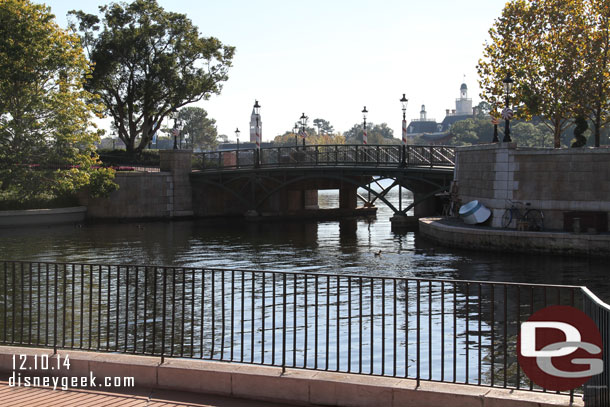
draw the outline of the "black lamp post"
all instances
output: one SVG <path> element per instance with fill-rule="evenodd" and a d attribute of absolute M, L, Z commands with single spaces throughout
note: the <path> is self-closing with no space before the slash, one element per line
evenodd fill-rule
<path fill-rule="evenodd" d="M 505 97 L 506 106 L 502 114 L 502 115 L 505 120 L 505 132 L 503 142 L 511 142 L 510 131 L 510 120 L 512 117 L 513 113 L 509 106 L 510 99 L 510 95 L 514 81 L 511 77 L 509 72 L 503 82 L 505 93 Z"/>
<path fill-rule="evenodd" d="M 301 117 L 300 116 L 302 130 L 303 142 L 303 147 L 305 147 L 305 142 L 306 128 L 308 117 L 303 113 Z"/>
<path fill-rule="evenodd" d="M 295 136 L 295 146 L 298 147 L 298 125 L 299 124 L 295 123 L 293 128 L 293 132 Z"/>
<path fill-rule="evenodd" d="M 257 100 L 255 100 L 254 108 L 254 112 L 256 117 L 256 126 L 255 130 L 256 140 L 255 139 L 256 145 L 256 156 L 255 165 L 257 168 L 260 164 L 260 147 L 261 141 L 259 117 L 260 117 L 260 106 Z"/>
<path fill-rule="evenodd" d="M 177 111 L 174 111 L 175 116 L 174 117 L 174 127 L 172 131 L 174 138 L 174 142 L 173 149 L 176 150 L 178 149 L 178 145 L 177 138 L 180 132 L 179 125 L 180 125 L 178 116 Z"/>
<path fill-rule="evenodd" d="M 407 108 L 408 100 L 405 96 L 405 93 L 400 100 L 403 114 L 402 123 L 402 149 L 401 162 L 401 166 L 406 166 L 406 155 L 407 135 L 407 131 L 406 112 Z"/>
<path fill-rule="evenodd" d="M 366 145 L 367 143 L 367 134 L 366 121 L 368 113 L 368 112 L 365 105 L 362 111 L 363 117 L 363 144 Z"/>
<path fill-rule="evenodd" d="M 235 131 L 235 132 L 237 143 L 237 150 L 239 150 L 239 141 L 240 131 L 237 127 Z"/>

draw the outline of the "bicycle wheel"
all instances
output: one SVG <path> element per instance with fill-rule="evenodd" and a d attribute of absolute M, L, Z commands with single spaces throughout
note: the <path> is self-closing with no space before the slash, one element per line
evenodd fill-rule
<path fill-rule="evenodd" d="M 502 217 L 502 222 L 501 224 L 502 228 L 508 228 L 512 221 L 513 215 L 512 210 L 507 208 Z"/>
<path fill-rule="evenodd" d="M 525 213 L 524 218 L 527 222 L 530 230 L 539 231 L 543 231 L 543 214 L 540 210 L 536 209 L 530 209 Z"/>

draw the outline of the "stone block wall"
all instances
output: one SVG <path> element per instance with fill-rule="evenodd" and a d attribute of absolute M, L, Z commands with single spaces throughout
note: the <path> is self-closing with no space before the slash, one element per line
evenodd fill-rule
<path fill-rule="evenodd" d="M 142 172 L 116 173 L 115 182 L 119 185 L 119 189 L 106 198 L 89 199 L 83 194 L 81 198 L 81 204 L 87 207 L 87 217 L 93 218 L 135 219 L 148 218 L 169 218 L 193 215 L 192 204 L 192 190 L 189 177 L 191 170 L 191 160 L 192 152 L 188 150 L 160 150 L 161 172 L 154 173 Z"/>
<path fill-rule="evenodd" d="M 165 218 L 171 216 L 173 201 L 173 181 L 170 173 L 116 173 L 115 182 L 119 185 L 119 189 L 106 198 L 87 199 L 84 195 L 81 199 L 81 203 L 87 207 L 87 218 L 117 218 L 121 219 L 152 218 Z"/>
<path fill-rule="evenodd" d="M 493 211 L 492 226 L 501 227 L 501 218 L 506 208 L 510 206 L 509 200 L 531 203 L 531 207 L 543 210 L 545 219 L 545 229 L 563 229 L 563 221 L 564 211 L 593 211 L 610 212 L 610 148 L 550 149 L 517 148 L 514 143 L 500 143 L 487 145 L 458 148 L 457 154 L 455 179 L 459 186 L 459 194 L 463 204 L 476 198 Z"/>

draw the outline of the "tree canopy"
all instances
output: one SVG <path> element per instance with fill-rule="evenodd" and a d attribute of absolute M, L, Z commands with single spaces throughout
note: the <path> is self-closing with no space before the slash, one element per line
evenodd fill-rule
<path fill-rule="evenodd" d="M 79 188 L 91 185 L 93 194 L 104 194 L 114 188 L 112 171 L 95 168 L 98 161 L 93 143 L 100 138 L 91 121 L 95 98 L 83 88 L 83 80 L 89 73 L 88 64 L 77 37 L 60 28 L 55 22 L 49 8 L 26 0 L 3 0 L 0 9 L 0 190 L 4 198 L 22 200 L 59 197 L 71 195 Z"/>
<path fill-rule="evenodd" d="M 393 130 L 388 127 L 387 123 L 377 124 L 371 123 L 367 123 L 367 140 L 368 144 L 394 144 L 401 141 L 393 138 Z M 348 144 L 361 144 L 363 140 L 363 124 L 356 124 L 349 130 L 344 133 L 344 135 Z"/>
<path fill-rule="evenodd" d="M 178 111 L 178 118 L 182 123 L 182 129 L 181 134 L 188 137 L 188 145 L 192 148 L 199 148 L 203 150 L 214 149 L 217 144 L 217 136 L 216 121 L 208 117 L 208 113 L 203 108 L 197 107 L 184 107 Z"/>
<path fill-rule="evenodd" d="M 217 38 L 200 36 L 197 27 L 183 14 L 165 11 L 155 0 L 136 0 L 131 3 L 113 3 L 99 7 L 102 18 L 79 11 L 70 11 L 71 16 L 76 20 L 71 23 L 71 27 L 81 33 L 81 39 L 94 69 L 86 84 L 87 89 L 100 97 L 128 151 L 139 152 L 147 145 L 161 126 L 163 119 L 181 107 L 219 93 L 223 82 L 228 79 L 228 71 L 235 51 L 234 47 L 223 45 Z"/>
<path fill-rule="evenodd" d="M 507 3 L 501 15 L 490 30 L 490 41 L 485 46 L 483 56 L 478 65 L 483 99 L 497 112 L 504 107 L 502 81 L 507 74 L 512 74 L 515 80 L 511 104 L 518 106 L 516 117 L 527 118 L 542 116 L 554 135 L 554 144 L 556 148 L 561 146 L 561 135 L 573 118 L 580 114 L 590 93 L 586 88 L 588 84 L 586 79 L 588 66 L 585 50 L 591 54 L 588 58 L 596 58 L 599 53 L 589 48 L 591 8 L 592 0 L 513 0 Z"/>

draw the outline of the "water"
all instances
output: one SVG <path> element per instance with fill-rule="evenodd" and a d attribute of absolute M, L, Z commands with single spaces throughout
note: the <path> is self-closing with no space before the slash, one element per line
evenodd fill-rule
<path fill-rule="evenodd" d="M 264 223 L 195 221 L 99 224 L 0 231 L 0 259 L 135 265 L 163 265 L 267 271 L 262 273 L 196 272 L 169 276 L 164 353 L 224 360 L 242 360 L 255 363 L 280 363 L 285 325 L 287 364 L 302 367 L 415 377 L 417 349 L 423 379 L 445 380 L 489 382 L 491 376 L 503 378 L 503 363 L 506 358 L 510 386 L 518 381 L 514 348 L 518 325 L 513 313 L 528 314 L 514 300 L 516 292 L 461 285 L 395 283 L 391 280 L 317 278 L 301 276 L 287 279 L 287 297 L 283 297 L 283 280 L 269 271 L 315 272 L 325 274 L 354 275 L 586 285 L 604 300 L 610 302 L 610 286 L 605 259 L 461 251 L 433 245 L 412 232 L 400 234 L 391 233 L 389 209 L 380 204 L 376 219 L 317 222 L 289 221 Z M 161 342 L 161 270 L 139 269 L 127 276 L 125 268 L 84 269 L 77 267 L 64 273 L 60 267 L 56 286 L 53 273 L 4 269 L 0 283 L 0 340 L 6 343 L 51 343 L 56 340 L 68 347 L 160 354 Z M 320 207 L 338 207 L 338 195 L 335 191 L 320 192 Z M 522 292 L 522 304 L 535 303 L 538 310 L 543 294 Z M 509 304 L 508 329 L 504 335 L 502 309 L 495 302 Z M 387 194 L 398 207 L 398 193 Z M 405 206 L 413 198 L 404 190 Z M 54 306 L 60 311 L 56 319 L 52 316 Z M 229 296 L 232 286 L 237 287 L 234 297 Z M 284 303 L 288 313 L 284 324 Z"/>
<path fill-rule="evenodd" d="M 608 266 L 606 259 L 547 255 L 506 254 L 459 250 L 436 246 L 424 240 L 415 233 L 392 234 L 389 219 L 393 214 L 380 202 L 376 219 L 326 222 L 279 222 L 265 223 L 190 221 L 113 224 L 88 224 L 81 227 L 70 226 L 0 230 L 0 259 L 14 259 L 47 261 L 163 265 L 303 271 L 384 276 L 417 277 L 580 285 L 588 286 L 603 300 L 610 302 L 610 281 L 607 277 Z M 320 207 L 338 207 L 338 195 L 336 191 L 321 191 L 320 196 Z M 398 193 L 387 194 L 391 202 L 397 205 Z M 409 204 L 412 198 L 405 189 L 406 200 Z M 374 255 L 381 250 L 381 256 Z"/>

